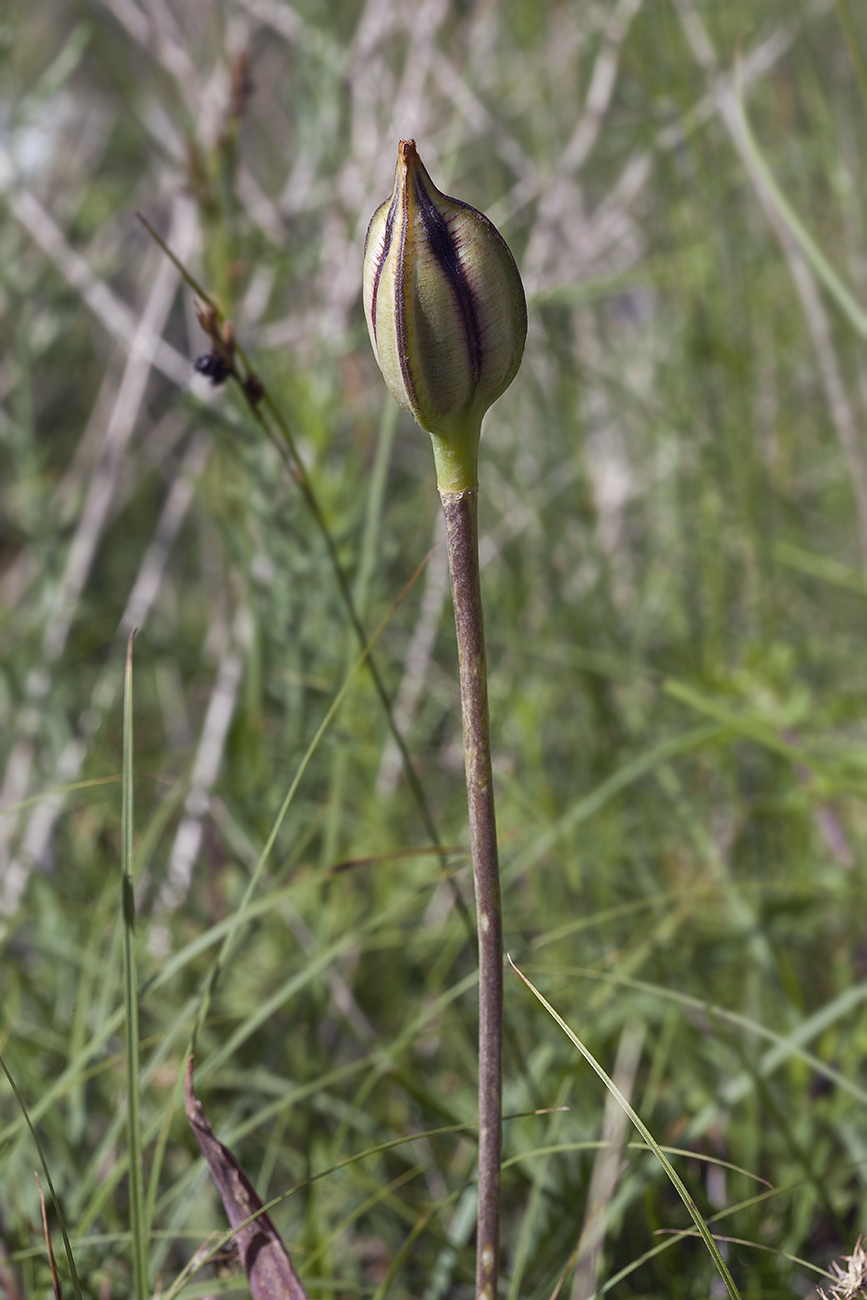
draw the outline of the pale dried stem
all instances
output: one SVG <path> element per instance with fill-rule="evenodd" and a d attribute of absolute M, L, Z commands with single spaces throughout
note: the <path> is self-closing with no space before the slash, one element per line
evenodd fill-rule
<path fill-rule="evenodd" d="M 499 1267 L 499 1235 L 501 1136 L 503 973 L 502 922 L 487 692 L 487 674 L 478 549 L 477 489 L 456 493 L 440 491 L 445 518 L 459 658 L 467 791 L 479 945 L 479 1205 L 477 1235 L 476 1300 L 495 1300 Z"/>

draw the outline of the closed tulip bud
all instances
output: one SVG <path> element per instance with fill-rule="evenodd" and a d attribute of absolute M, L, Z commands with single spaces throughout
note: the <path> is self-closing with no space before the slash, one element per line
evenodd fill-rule
<path fill-rule="evenodd" d="M 439 488 L 459 492 L 477 486 L 477 456 L 483 414 L 511 383 L 519 368 L 527 330 L 527 309 L 521 280 L 510 250 L 493 224 L 479 210 L 443 194 L 432 182 L 416 151 L 415 141 L 400 141 L 393 193 L 372 217 L 366 237 L 363 278 L 364 307 L 375 356 L 391 393 L 432 436 Z"/>

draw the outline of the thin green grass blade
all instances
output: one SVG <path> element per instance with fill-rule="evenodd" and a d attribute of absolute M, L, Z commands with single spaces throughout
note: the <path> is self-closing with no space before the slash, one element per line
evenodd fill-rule
<path fill-rule="evenodd" d="M 736 118 L 747 155 L 760 181 L 771 197 L 784 224 L 815 273 L 850 324 L 863 337 L 867 337 L 867 315 L 805 227 L 778 185 L 753 135 L 742 99 L 736 95 L 735 100 Z"/>
<path fill-rule="evenodd" d="M 147 1227 L 145 1214 L 140 1111 L 138 989 L 135 949 L 135 904 L 133 882 L 133 693 L 132 650 L 135 630 L 128 641 L 124 683 L 122 815 L 122 898 L 124 953 L 124 974 L 127 1117 L 127 1136 L 129 1156 L 129 1184 L 132 1270 L 135 1300 L 147 1300 Z"/>
<path fill-rule="evenodd" d="M 369 479 L 358 567 L 352 589 L 352 599 L 359 618 L 364 619 L 366 615 L 370 588 L 378 555 L 385 491 L 397 420 L 397 407 L 393 401 L 383 406 L 372 473 Z M 322 844 L 321 857 L 323 865 L 334 861 L 339 850 L 340 834 L 345 808 L 345 775 L 349 753 L 348 746 L 337 746 L 332 755 L 332 791 Z M 344 673 L 349 672 L 356 657 L 358 641 L 355 629 L 349 626 L 345 631 L 346 645 Z M 345 722 L 350 733 L 354 735 L 355 719 L 350 715 Z"/>
<path fill-rule="evenodd" d="M 147 1188 L 145 1211 L 149 1232 L 154 1220 L 156 1200 L 159 1189 L 159 1178 L 164 1159 L 172 1121 L 176 1112 L 181 1108 L 183 1094 L 183 1068 L 174 1085 L 171 1096 L 166 1106 L 154 1148 Z"/>
<path fill-rule="evenodd" d="M 425 1172 L 425 1166 L 417 1163 L 394 1178 L 386 1185 L 378 1188 L 365 1200 L 355 1207 L 349 1215 L 345 1216 L 327 1236 L 316 1250 L 305 1258 L 304 1263 L 307 1270 L 311 1269 L 327 1252 L 334 1243 L 350 1228 L 378 1205 L 391 1199 L 398 1190 Z"/>
<path fill-rule="evenodd" d="M 694 687 L 671 678 L 665 678 L 663 685 L 664 692 L 695 710 L 715 719 L 732 733 L 748 737 L 791 762 L 807 766 L 815 771 L 819 765 L 815 758 L 798 746 L 785 740 L 773 728 L 759 718 L 739 713 L 719 703 Z"/>
<path fill-rule="evenodd" d="M 373 1296 L 373 1300 L 384 1300 L 390 1289 L 401 1267 L 405 1261 L 414 1243 L 440 1207 L 432 1205 L 418 1220 L 395 1255 L 385 1277 Z"/>
<path fill-rule="evenodd" d="M 564 1032 L 624 1110 L 641 1136 L 655 1155 L 681 1199 L 706 1247 L 724 1283 L 730 1300 L 740 1300 L 740 1294 L 715 1241 L 684 1184 L 661 1147 L 623 1094 L 559 1014 L 514 963 L 509 955 L 509 962 L 521 979 Z"/>
<path fill-rule="evenodd" d="M 18 814 L 49 799 L 67 796 L 71 793 L 111 784 L 119 784 L 122 780 L 121 775 L 111 775 L 106 777 L 89 779 L 58 786 L 42 791 L 32 796 L 4 806 L 0 811 L 0 817 Z"/>
<path fill-rule="evenodd" d="M 370 588 L 376 566 L 384 511 L 385 494 L 395 437 L 398 407 L 392 400 L 383 405 L 375 458 L 368 486 L 364 526 L 357 572 L 353 587 L 353 597 L 357 611 L 361 617 L 366 613 Z"/>
<path fill-rule="evenodd" d="M 88 1061 L 97 1054 L 108 1039 L 122 1027 L 125 1013 L 120 1009 L 100 1029 L 89 1041 L 86 1046 L 56 1080 L 40 1097 L 38 1102 L 32 1108 L 31 1117 L 34 1123 L 38 1122 L 48 1111 L 57 1099 L 75 1085 Z M 25 1122 L 24 1118 L 10 1122 L 0 1133 L 0 1143 L 4 1143 L 14 1138 Z"/>
<path fill-rule="evenodd" d="M 534 1162 L 531 1173 L 532 1179 L 529 1195 L 516 1242 L 508 1288 L 507 1300 L 520 1300 L 522 1283 L 531 1255 L 532 1250 L 543 1230 L 545 1191 L 550 1159 L 560 1144 L 554 1143 L 542 1148 L 536 1148 L 536 1153 L 540 1158 L 539 1163 Z M 566 1109 L 564 1104 L 572 1085 L 572 1080 L 568 1078 L 561 1082 L 548 1122 L 548 1133 L 554 1137 L 562 1126 Z M 506 1168 L 510 1161 L 501 1161 L 501 1171 Z"/>
<path fill-rule="evenodd" d="M 49 1190 L 63 1240 L 76 1300 L 82 1300 L 82 1291 L 64 1216 L 51 1177 L 45 1156 L 24 1100 L 1 1054 L 0 1065 L 9 1083 L 36 1148 Z"/>
<path fill-rule="evenodd" d="M 106 1166 L 109 1155 L 117 1146 L 125 1117 L 122 1113 L 111 1122 L 82 1175 L 71 1204 L 77 1214 L 82 1230 L 94 1222 L 119 1181 L 125 1176 L 127 1166 L 126 1155 L 115 1155 L 106 1174 Z M 188 1041 L 190 1024 L 194 1023 L 198 1000 L 194 995 L 188 999 L 170 1025 L 159 1035 L 155 1050 L 140 1072 L 140 1087 L 148 1087 L 159 1068 L 163 1065 L 176 1042 L 182 1041 L 182 1046 Z M 145 1202 L 145 1221 L 148 1226 L 148 1243 L 152 1237 L 151 1227 L 154 1215 L 151 1197 L 157 1187 L 164 1152 L 163 1135 L 179 1103 L 176 1098 L 168 1103 L 162 1120 L 155 1118 L 143 1129 L 143 1147 L 157 1137 L 150 1163 L 147 1195 Z"/>
<path fill-rule="evenodd" d="M 867 111 L 867 58 L 861 44 L 850 6 L 849 0 L 836 0 L 836 6 L 839 20 L 848 44 L 865 109 Z"/>
<path fill-rule="evenodd" d="M 580 1151 L 596 1151 L 611 1144 L 601 1139 L 592 1139 L 553 1144 L 529 1148 L 504 1160 L 502 1166 L 503 1170 L 523 1162 L 548 1157 L 553 1154 Z M 707 1165 L 712 1165 L 736 1173 L 770 1188 L 771 1186 L 766 1179 L 742 1167 L 717 1157 L 713 1157 L 689 1148 L 674 1147 L 660 1144 L 663 1151 L 668 1155 L 680 1156 Z M 643 1143 L 631 1142 L 625 1144 L 627 1149 L 638 1152 L 648 1149 Z"/>
<path fill-rule="evenodd" d="M 107 1040 L 123 1026 L 124 1010 L 119 1009 L 105 1021 L 31 1108 L 31 1117 L 36 1123 L 48 1112 L 57 1100 L 67 1094 L 81 1079 L 111 1068 L 112 1061 L 103 1061 L 88 1070 L 88 1065 L 104 1046 Z M 160 970 L 142 984 L 141 996 L 151 995 L 170 982 L 199 954 L 225 937 L 236 925 L 235 915 L 222 920 L 194 939 L 165 963 Z M 320 879 L 308 878 L 248 904 L 246 915 L 250 921 L 278 906 L 282 900 L 321 883 Z M 0 1144 L 11 1141 L 25 1124 L 23 1117 L 8 1124 L 0 1133 Z M 449 877 L 452 873 L 448 870 L 433 876 L 427 888 L 434 888 L 440 881 Z"/>
<path fill-rule="evenodd" d="M 527 850 L 506 866 L 502 873 L 504 886 L 519 878 L 554 847 L 560 839 L 603 809 L 614 797 L 654 771 L 658 765 L 715 744 L 727 736 L 727 727 L 705 724 L 667 738 L 624 764 L 618 771 L 600 783 L 596 789 L 578 799 L 550 826 L 541 833 Z"/>
<path fill-rule="evenodd" d="M 390 903 L 351 932 L 342 935 L 325 949 L 306 961 L 302 969 L 294 974 L 269 998 L 251 1014 L 203 1064 L 198 1073 L 203 1080 L 237 1051 L 247 1039 L 279 1009 L 344 952 L 359 945 L 362 937 L 373 933 L 414 903 L 431 886 L 425 885 L 411 890 Z M 388 1047 L 380 1047 L 375 1058 L 377 1070 L 386 1071 L 390 1066 L 393 1058 L 413 1034 L 417 1023 L 422 1024 L 431 1018 L 431 1008 L 426 1005 L 420 1016 L 412 1019 L 410 1031 L 403 1033 Z M 478 975 L 475 970 L 447 992 L 442 1001 L 443 1006 L 477 983 Z"/>
<path fill-rule="evenodd" d="M 867 595 L 867 583 L 864 576 L 857 568 L 786 542 L 778 542 L 773 545 L 772 552 L 776 561 L 801 573 L 826 583 L 863 596 Z"/>
<path fill-rule="evenodd" d="M 817 1056 L 806 1051 L 803 1045 L 848 1016 L 867 999 L 867 981 L 863 981 L 843 991 L 802 1021 L 787 1035 L 780 1034 L 752 1018 L 715 1003 L 650 982 L 614 972 L 604 972 L 581 967 L 558 967 L 557 972 L 646 992 L 671 1003 L 699 1010 L 709 1016 L 742 1028 L 774 1045 L 763 1055 L 759 1065 L 760 1077 L 767 1077 L 791 1058 L 798 1059 L 852 1097 L 861 1105 L 867 1105 L 867 1091 Z M 712 1102 L 695 1118 L 687 1131 L 690 1137 L 705 1131 L 712 1118 L 718 1114 L 721 1105 L 731 1106 L 746 1096 L 753 1086 L 753 1079 L 742 1071 L 728 1081 L 721 1090 L 719 1101 Z"/>
<path fill-rule="evenodd" d="M 686 1238 L 696 1236 L 695 1229 L 684 1229 L 667 1234 L 664 1239 L 622 1268 L 601 1286 L 593 1300 L 599 1300 L 621 1282 L 634 1273 L 644 1264 L 668 1250 Z M 713 1216 L 708 1222 L 713 1224 L 776 1196 L 798 1190 L 802 1185 L 801 1181 L 782 1187 L 774 1188 L 757 1196 L 726 1207 Z M 807 1260 L 776 1248 L 725 1236 L 716 1239 L 755 1247 L 787 1260 L 824 1278 L 833 1280 L 826 1270 Z"/>

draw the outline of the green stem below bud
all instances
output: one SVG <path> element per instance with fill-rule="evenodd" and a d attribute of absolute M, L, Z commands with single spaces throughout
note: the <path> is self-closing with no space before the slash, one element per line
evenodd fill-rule
<path fill-rule="evenodd" d="M 438 488 L 441 493 L 458 494 L 478 489 L 478 455 L 480 436 L 480 421 L 463 435 L 453 434 L 446 438 L 434 432 L 430 434 L 434 457 Z"/>

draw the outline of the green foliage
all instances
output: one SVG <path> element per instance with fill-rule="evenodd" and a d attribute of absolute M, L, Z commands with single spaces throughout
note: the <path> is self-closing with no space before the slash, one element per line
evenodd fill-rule
<path fill-rule="evenodd" d="M 472 1294 L 475 1077 L 475 973 L 456 658 L 440 544 L 402 601 L 398 599 L 437 539 L 438 506 L 427 436 L 390 405 L 368 346 L 359 292 L 366 220 L 391 185 L 397 137 L 413 137 L 446 189 L 487 212 L 510 241 L 527 287 L 531 324 L 522 372 L 487 420 L 480 463 L 482 550 L 507 949 L 630 1100 L 712 1227 L 741 1296 L 800 1296 L 863 1229 L 867 1157 L 865 890 L 867 498 L 861 322 L 865 306 L 864 17 L 855 3 L 511 0 L 510 4 L 35 2 L 0 12 L 0 806 L 2 1053 L 36 1130 L 63 1211 L 85 1297 L 132 1295 L 124 1042 L 121 786 L 123 654 L 133 622 L 136 635 L 134 855 L 144 1190 L 151 1288 L 166 1291 L 223 1218 L 183 1116 L 179 1082 L 197 1019 L 197 1088 L 219 1138 L 234 1149 L 285 1237 L 309 1292 L 440 1298 Z M 544 1300 L 556 1289 L 684 1299 L 711 1295 L 715 1270 L 678 1197 L 645 1148 L 623 1145 L 609 1189 L 600 1171 L 605 1090 L 556 1024 L 513 975 L 506 980 L 503 1295 Z M 433 846 L 358 643 L 323 535 L 278 443 L 268 440 L 237 388 L 188 379 L 207 346 L 187 286 L 134 218 L 139 209 L 220 304 L 293 436 L 368 637 L 386 622 L 373 651 L 443 847 Z M 0 1286 L 34 1297 L 51 1287 L 33 1171 L 40 1160 L 11 1088 L 0 1093 Z M 628 1088 L 614 1063 L 636 1033 L 644 1036 Z M 298 774 L 298 786 L 253 890 L 249 883 Z M 209 1264 L 179 1294 L 220 1293 Z M 302 773 L 302 761 L 344 685 L 347 690 Z"/>

